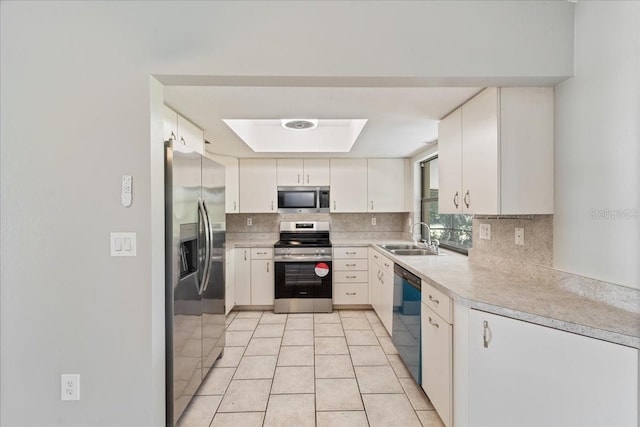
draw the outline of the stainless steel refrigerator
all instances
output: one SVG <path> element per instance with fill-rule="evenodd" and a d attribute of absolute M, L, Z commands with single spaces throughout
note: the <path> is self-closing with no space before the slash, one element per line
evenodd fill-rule
<path fill-rule="evenodd" d="M 225 341 L 225 285 L 224 281 L 225 211 L 225 171 L 223 166 L 172 141 L 165 142 L 165 172 L 166 300 L 166 386 L 167 426 L 177 426 L 180 418 L 214 363 L 222 354 Z"/>

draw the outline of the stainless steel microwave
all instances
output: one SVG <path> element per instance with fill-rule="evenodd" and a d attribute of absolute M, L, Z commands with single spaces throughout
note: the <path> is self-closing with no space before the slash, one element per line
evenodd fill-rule
<path fill-rule="evenodd" d="M 329 212 L 330 204 L 329 187 L 278 187 L 278 213 L 314 213 Z"/>

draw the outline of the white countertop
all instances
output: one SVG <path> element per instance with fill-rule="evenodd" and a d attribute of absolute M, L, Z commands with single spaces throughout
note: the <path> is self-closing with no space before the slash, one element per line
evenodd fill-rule
<path fill-rule="evenodd" d="M 457 302 L 469 307 L 533 323 L 640 349 L 640 314 L 622 309 L 609 304 L 584 297 L 564 288 L 558 283 L 542 283 L 532 279 L 497 271 L 469 261 L 468 257 L 449 251 L 441 250 L 445 255 L 433 256 L 396 256 L 378 247 L 377 244 L 402 243 L 410 243 L 402 240 L 378 241 L 350 239 L 332 241 L 333 247 L 358 246 L 371 246 L 390 259 L 420 277 L 426 282 L 443 292 Z M 238 247 L 272 247 L 275 241 L 271 240 L 236 240 L 227 242 L 227 248 Z"/>
<path fill-rule="evenodd" d="M 395 262 L 420 277 L 426 282 L 448 295 L 454 300 L 469 307 L 533 323 L 633 347 L 640 348 L 640 314 L 624 310 L 606 303 L 593 300 L 579 295 L 563 288 L 557 283 L 544 284 L 530 279 L 500 272 L 470 262 L 466 256 L 444 250 L 445 255 L 433 256 L 396 256 L 372 244 L 375 249 Z"/>

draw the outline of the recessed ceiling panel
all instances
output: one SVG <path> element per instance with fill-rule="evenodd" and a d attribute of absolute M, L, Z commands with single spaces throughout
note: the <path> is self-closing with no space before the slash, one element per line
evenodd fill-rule
<path fill-rule="evenodd" d="M 224 123 L 256 153 L 345 153 L 350 152 L 368 119 L 345 119 L 317 120 L 317 126 L 299 129 L 292 129 L 283 125 L 288 120 L 282 119 L 223 119 Z M 311 122 L 315 124 L 315 120 L 308 120 L 296 119 L 296 122 Z"/>

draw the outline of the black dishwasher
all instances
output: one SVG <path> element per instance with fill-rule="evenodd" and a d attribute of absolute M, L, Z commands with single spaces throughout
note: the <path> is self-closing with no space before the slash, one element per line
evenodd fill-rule
<path fill-rule="evenodd" d="M 417 383 L 421 385 L 421 279 L 397 264 L 394 264 L 394 286 L 392 332 L 392 340 L 402 360 Z"/>

